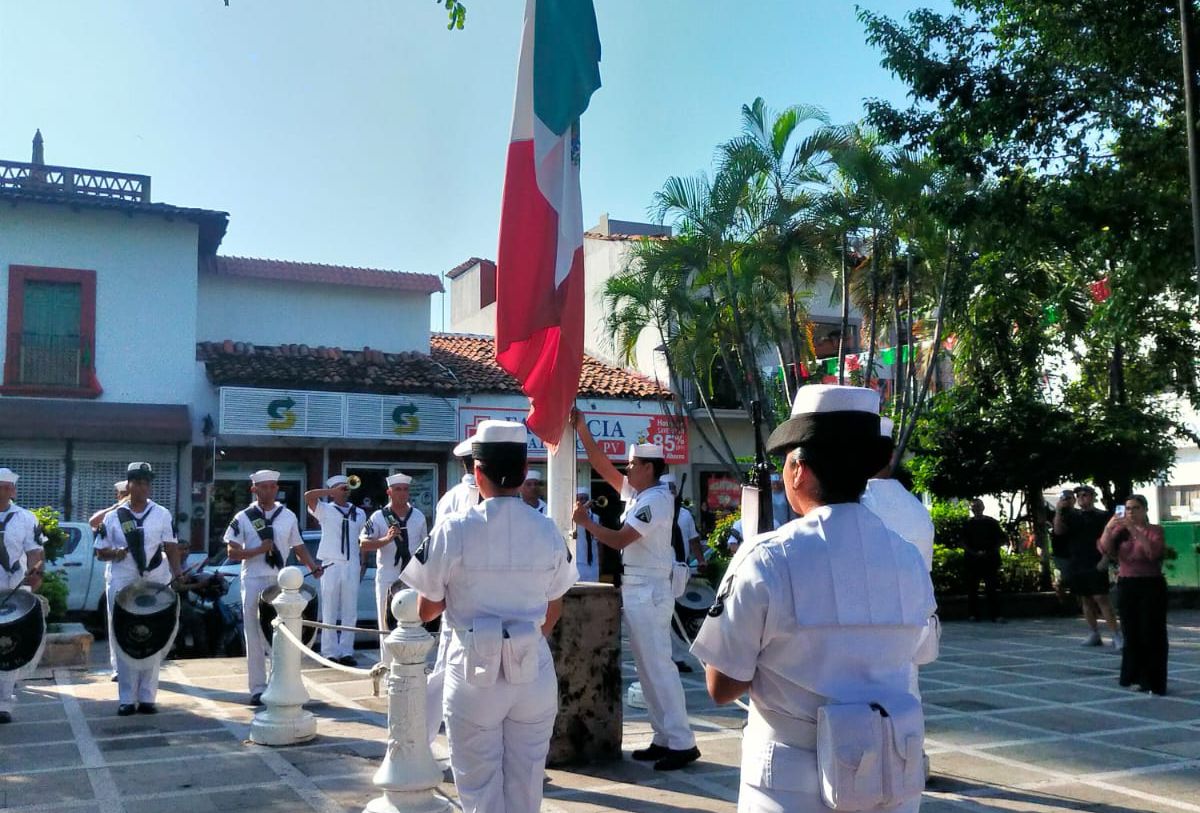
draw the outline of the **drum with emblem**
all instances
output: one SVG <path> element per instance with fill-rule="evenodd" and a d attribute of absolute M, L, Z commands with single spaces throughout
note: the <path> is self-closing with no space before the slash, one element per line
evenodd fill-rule
<path fill-rule="evenodd" d="M 272 624 L 277 614 L 272 602 L 279 596 L 280 587 L 276 584 L 265 587 L 259 595 L 258 606 L 259 623 L 264 637 L 268 644 L 272 642 L 274 629 Z M 318 620 L 317 589 L 308 583 L 302 583 L 300 591 L 301 595 L 306 599 L 307 603 L 302 612 L 302 619 L 314 622 Z M 306 625 L 302 628 L 301 639 L 306 645 L 311 647 L 317 633 L 317 628 Z"/>
<path fill-rule="evenodd" d="M 119 590 L 114 601 L 112 623 L 113 636 L 120 657 L 135 668 L 149 666 L 162 658 L 169 651 L 177 632 L 180 607 L 179 595 L 168 585 L 139 579 Z"/>
<path fill-rule="evenodd" d="M 716 592 L 704 578 L 694 577 L 689 580 L 683 593 L 675 601 L 675 616 L 672 620 L 672 630 L 678 636 L 683 635 L 688 642 L 693 641 L 698 633 L 709 610 L 716 600 Z"/>
<path fill-rule="evenodd" d="M 0 605 L 0 673 L 25 673 L 35 669 L 45 647 L 45 618 L 41 600 L 27 590 L 16 590 L 6 597 Z"/>

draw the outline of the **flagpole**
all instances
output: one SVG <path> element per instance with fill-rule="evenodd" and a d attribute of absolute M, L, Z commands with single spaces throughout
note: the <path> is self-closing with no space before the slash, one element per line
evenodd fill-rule
<path fill-rule="evenodd" d="M 557 446 L 548 451 L 547 472 L 547 512 L 566 540 L 571 529 L 571 518 L 573 511 L 577 461 L 576 454 L 576 433 L 574 425 L 568 419 L 566 427 Z"/>

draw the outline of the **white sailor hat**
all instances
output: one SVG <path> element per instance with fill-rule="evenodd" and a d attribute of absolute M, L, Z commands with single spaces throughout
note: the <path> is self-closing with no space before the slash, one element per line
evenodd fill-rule
<path fill-rule="evenodd" d="M 635 459 L 648 460 L 656 459 L 661 460 L 665 459 L 662 445 L 648 443 L 632 444 L 629 450 L 628 456 L 629 462 Z"/>
<path fill-rule="evenodd" d="M 673 485 L 676 484 L 676 480 L 673 474 L 668 472 L 663 474 L 659 479 L 659 482 L 663 484 Z"/>
<path fill-rule="evenodd" d="M 327 479 L 326 484 L 326 489 L 331 489 L 340 486 L 348 486 L 348 478 L 343 475 L 334 475 Z"/>
<path fill-rule="evenodd" d="M 472 435 L 456 445 L 453 450 L 453 455 L 456 457 L 470 457 L 472 454 L 472 445 L 475 440 L 475 435 Z"/>
<path fill-rule="evenodd" d="M 251 483 L 255 485 L 266 482 L 278 482 L 281 474 L 277 471 L 264 469 L 255 472 L 250 475 Z"/>
<path fill-rule="evenodd" d="M 5 467 L 6 468 L 0 468 L 0 483 L 16 484 L 19 478 L 17 474 L 10 469 Z"/>
<path fill-rule="evenodd" d="M 397 473 L 391 475 L 386 478 L 386 482 L 388 487 L 400 485 L 407 485 L 411 484 L 413 477 L 401 473 Z"/>
<path fill-rule="evenodd" d="M 127 481 L 140 480 L 153 480 L 154 474 L 151 465 L 146 462 L 133 462 L 128 465 L 127 470 Z"/>
<path fill-rule="evenodd" d="M 773 431 L 767 441 L 767 452 L 774 453 L 803 444 L 816 443 L 830 445 L 838 443 L 849 444 L 871 438 L 873 442 L 880 437 L 878 393 L 869 388 L 839 385 L 806 385 L 799 388 L 792 407 L 791 416 Z"/>
<path fill-rule="evenodd" d="M 880 418 L 880 436 L 886 438 L 891 438 L 894 428 L 894 421 L 890 418 L 882 416 Z"/>
<path fill-rule="evenodd" d="M 477 427 L 475 435 L 471 439 L 472 445 L 497 444 L 518 444 L 527 445 L 528 435 L 525 425 L 518 422 L 488 419 L 480 422 Z"/>
<path fill-rule="evenodd" d="M 533 469 L 529 469 L 526 475 L 525 481 L 530 481 L 541 482 L 543 478 L 541 474 L 538 470 Z"/>
<path fill-rule="evenodd" d="M 585 496 L 590 497 L 590 491 L 587 487 L 579 486 L 576 490 L 576 496 Z"/>
<path fill-rule="evenodd" d="M 124 492 L 128 490 L 128 480 L 121 480 L 113 483 L 113 487 L 115 491 L 120 492 Z"/>

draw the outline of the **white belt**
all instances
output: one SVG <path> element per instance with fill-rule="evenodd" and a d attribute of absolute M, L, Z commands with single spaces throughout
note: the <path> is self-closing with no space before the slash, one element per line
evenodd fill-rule
<path fill-rule="evenodd" d="M 746 730 L 748 736 L 782 743 L 789 746 L 809 750 L 815 750 L 817 745 L 817 725 L 815 721 L 809 721 L 769 712 L 765 714 L 756 705 L 752 703 Z"/>
<path fill-rule="evenodd" d="M 644 578 L 670 578 L 671 570 L 669 567 L 664 569 L 651 567 L 625 565 L 623 568 L 623 575 Z"/>

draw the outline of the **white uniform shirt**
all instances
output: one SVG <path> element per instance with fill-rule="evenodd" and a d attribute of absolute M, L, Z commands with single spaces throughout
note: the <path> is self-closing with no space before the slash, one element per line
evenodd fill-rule
<path fill-rule="evenodd" d="M 140 575 L 152 581 L 165 584 L 171 580 L 170 568 L 164 545 L 176 543 L 177 537 L 172 516 L 166 508 L 148 499 L 146 508 L 141 513 L 133 512 L 135 519 L 142 519 L 143 546 L 148 567 L 159 547 L 163 546 L 162 562 L 157 566 Z M 96 540 L 95 547 L 101 549 L 128 549 L 128 544 L 121 523 L 119 510 L 114 510 L 105 517 L 102 527 L 105 533 Z M 112 564 L 112 583 L 128 584 L 139 576 L 134 556 L 129 552 L 124 558 Z"/>
<path fill-rule="evenodd" d="M 686 549 L 693 540 L 700 536 L 693 517 L 691 513 L 686 507 L 680 506 L 677 518 L 684 544 L 689 557 L 691 552 Z"/>
<path fill-rule="evenodd" d="M 270 512 L 266 511 L 259 507 L 264 516 L 264 521 L 270 519 L 273 532 L 273 543 L 285 565 L 291 550 L 302 543 L 296 515 L 289 508 L 277 502 Z M 262 540 L 246 513 L 249 508 L 241 511 L 235 516 L 226 530 L 223 538 L 226 543 L 245 549 L 253 549 L 261 546 Z M 260 555 L 241 561 L 241 575 L 243 579 L 250 577 L 276 577 L 279 571 L 268 564 L 264 555 Z M 251 507 L 258 506 L 256 501 Z"/>
<path fill-rule="evenodd" d="M 421 545 L 428 533 L 426 520 L 420 509 L 410 505 L 411 512 L 406 523 L 408 535 L 408 550 L 410 556 Z M 402 563 L 396 563 L 397 542 L 393 541 L 376 550 L 376 561 L 377 573 L 393 573 L 398 576 Z M 362 538 L 380 538 L 387 534 L 389 525 L 382 508 L 373 513 L 362 531 Z M 404 520 L 404 512 L 397 517 Z"/>
<path fill-rule="evenodd" d="M 23 581 L 27 573 L 27 556 L 29 552 L 41 550 L 39 542 L 38 520 L 33 513 L 15 504 L 10 504 L 9 509 L 0 515 L 0 522 L 7 520 L 7 524 L 4 529 L 3 542 L 10 568 L 7 572 L 0 568 L 0 589 L 11 590 Z"/>
<path fill-rule="evenodd" d="M 465 512 L 438 523 L 416 552 L 400 577 L 430 601 L 446 601 L 445 624 L 452 629 L 469 629 L 476 617 L 489 617 L 509 621 L 543 623 L 548 602 L 562 596 L 578 579 L 578 573 L 566 546 L 553 521 L 526 505 L 518 496 L 488 499 Z"/>
<path fill-rule="evenodd" d="M 473 474 L 464 474 L 460 482 L 445 493 L 438 501 L 435 511 L 435 525 L 443 521 L 446 517 L 464 512 L 479 502 L 479 494 Z"/>
<path fill-rule="evenodd" d="M 755 719 L 815 721 L 817 709 L 827 703 L 865 701 L 908 693 L 911 670 L 921 637 L 936 609 L 931 581 L 916 548 L 886 528 L 876 516 L 856 503 L 820 507 L 781 530 L 754 537 L 742 546 L 723 579 L 717 598 L 691 649 L 702 661 L 734 679 L 751 682 L 750 694 L 755 708 L 745 737 L 762 743 L 762 727 Z"/>
<path fill-rule="evenodd" d="M 915 546 L 920 552 L 926 564 L 927 572 L 932 570 L 934 535 L 934 527 L 928 509 L 899 482 L 893 479 L 870 479 L 859 502 L 880 518 L 884 525 Z"/>
<path fill-rule="evenodd" d="M 675 517 L 674 498 L 666 485 L 657 483 L 641 492 L 634 492 L 627 478 L 623 478 L 621 497 L 626 504 L 626 509 L 621 521 L 638 531 L 641 537 L 622 551 L 623 563 L 627 572 L 668 576 L 675 560 L 672 542 L 672 529 Z"/>
<path fill-rule="evenodd" d="M 360 561 L 359 540 L 361 532 L 367 521 L 367 513 L 361 508 L 348 502 L 343 509 L 331 501 L 319 501 L 310 512 L 318 521 L 321 529 L 321 535 L 317 555 L 322 564 L 329 562 L 350 562 L 357 565 Z"/>

